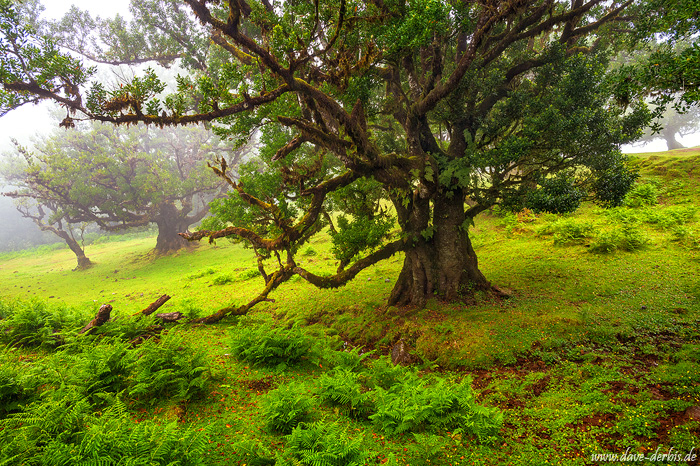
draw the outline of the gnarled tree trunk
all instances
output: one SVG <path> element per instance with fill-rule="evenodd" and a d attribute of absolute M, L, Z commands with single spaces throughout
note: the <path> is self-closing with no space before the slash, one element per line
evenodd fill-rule
<path fill-rule="evenodd" d="M 434 198 L 432 209 L 428 200 L 414 200 L 413 207 L 407 218 L 402 222 L 405 233 L 414 238 L 414 246 L 406 250 L 403 267 L 389 299 L 389 305 L 407 305 L 424 306 L 427 300 L 433 297 L 449 301 L 473 301 L 475 291 L 490 291 L 494 289 L 479 269 L 477 258 L 465 227 L 465 212 L 464 197 L 456 193 L 452 198 L 440 193 Z M 428 222 L 432 217 L 432 225 Z"/>
<path fill-rule="evenodd" d="M 684 148 L 686 147 L 676 139 L 677 129 L 675 126 L 668 126 L 663 130 L 663 135 L 667 145 L 668 150 L 672 150 Z"/>
<path fill-rule="evenodd" d="M 189 242 L 182 238 L 179 234 L 186 231 L 191 223 L 191 220 L 181 213 L 173 203 L 168 202 L 160 205 L 158 214 L 154 221 L 158 227 L 158 236 L 155 251 L 160 254 L 166 254 L 190 246 Z"/>
<path fill-rule="evenodd" d="M 63 230 L 51 227 L 40 227 L 46 231 L 50 231 L 57 235 L 66 242 L 67 245 L 76 256 L 78 264 L 74 271 L 87 269 L 94 265 L 92 261 L 86 256 L 84 250 L 71 234 Z"/>

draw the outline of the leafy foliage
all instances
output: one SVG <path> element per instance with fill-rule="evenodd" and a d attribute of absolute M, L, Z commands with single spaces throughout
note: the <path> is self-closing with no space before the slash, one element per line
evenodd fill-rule
<path fill-rule="evenodd" d="M 474 396 L 468 378 L 456 384 L 449 384 L 446 380 L 439 378 L 432 383 L 419 377 L 415 373 L 407 372 L 399 383 L 386 390 L 379 387 L 375 392 L 376 413 L 369 417 L 377 427 L 389 433 L 416 432 L 445 429 L 450 430 L 461 428 L 465 434 L 474 435 L 480 441 L 485 442 L 492 441 L 497 435 L 504 417 L 497 409 L 481 407 L 475 403 Z"/>
<path fill-rule="evenodd" d="M 0 321 L 0 340 L 7 343 L 25 346 L 33 346 L 56 347 L 64 342 L 64 338 L 70 331 L 74 331 L 82 325 L 85 314 L 76 309 L 61 305 L 50 305 L 45 301 L 36 300 L 18 301 L 3 301 L 2 308 L 3 317 Z"/>
<path fill-rule="evenodd" d="M 288 365 L 297 363 L 309 354 L 312 344 L 301 329 L 295 326 L 288 330 L 266 324 L 254 327 L 241 323 L 231 332 L 231 350 L 233 355 L 240 360 L 264 366 L 277 367 L 282 369 Z"/>
<path fill-rule="evenodd" d="M 633 207 L 648 206 L 652 206 L 658 204 L 659 191 L 658 187 L 652 183 L 644 183 L 636 186 L 626 195 L 625 203 L 629 206 Z"/>
<path fill-rule="evenodd" d="M 268 393 L 262 404 L 262 414 L 267 423 L 269 429 L 275 432 L 287 434 L 291 432 L 294 428 L 302 422 L 307 421 L 309 417 L 309 411 L 314 404 L 313 397 L 309 388 L 306 384 L 300 383 L 290 383 L 282 386 Z"/>
<path fill-rule="evenodd" d="M 22 375 L 16 366 L 14 367 L 6 363 L 0 366 L 0 418 L 4 418 L 7 414 L 17 410 L 27 401 L 29 393 L 25 387 L 22 379 Z M 2 356 L 7 359 L 6 354 Z"/>
<path fill-rule="evenodd" d="M 582 244 L 586 239 L 591 237 L 594 231 L 594 227 L 589 221 L 567 218 L 563 218 L 547 224 L 539 230 L 537 234 L 544 235 L 553 235 L 553 240 L 555 244 L 567 245 L 572 244 Z"/>
<path fill-rule="evenodd" d="M 157 398 L 166 398 L 177 401 L 188 400 L 202 393 L 210 377 L 210 373 L 205 354 L 200 350 L 196 350 L 185 343 L 183 337 L 178 335 L 168 333 L 159 343 L 154 339 L 149 339 L 138 347 L 138 358 L 135 365 L 131 387 L 128 392 L 129 396 L 134 397 L 142 404 L 153 404 Z"/>
<path fill-rule="evenodd" d="M 360 447 L 360 441 L 356 439 L 350 439 L 346 431 L 337 424 L 333 423 L 318 422 L 311 424 L 303 424 L 295 428 L 286 438 L 287 442 L 285 454 L 277 464 L 283 465 L 326 466 L 359 466 L 364 464 L 366 455 Z"/>
<path fill-rule="evenodd" d="M 565 213 L 575 211 L 580 205 L 585 196 L 585 192 L 580 188 L 576 187 L 574 180 L 564 175 L 560 174 L 553 178 L 546 179 L 540 183 L 541 188 L 533 191 L 529 191 L 525 202 L 525 206 L 536 212 Z"/>
<path fill-rule="evenodd" d="M 329 372 L 323 374 L 319 379 L 319 398 L 323 401 L 327 401 L 332 405 L 342 407 L 351 417 L 356 418 L 366 417 L 373 409 L 371 394 L 364 388 L 360 380 L 362 375 L 346 367 L 337 367 Z"/>
<path fill-rule="evenodd" d="M 175 423 L 160 425 L 150 420 L 136 423 L 127 412 L 124 404 L 117 400 L 101 414 L 94 413 L 91 403 L 75 394 L 34 402 L 23 411 L 0 421 L 0 460 L 2 464 L 52 465 L 65 464 L 116 464 L 151 465 L 204 465 L 202 458 L 206 443 L 205 435 L 193 429 L 180 427 Z"/>

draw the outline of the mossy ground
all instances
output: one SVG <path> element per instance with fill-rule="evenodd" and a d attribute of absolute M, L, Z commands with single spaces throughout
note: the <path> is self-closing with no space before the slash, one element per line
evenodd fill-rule
<path fill-rule="evenodd" d="M 636 155 L 632 161 L 643 173 L 640 183 L 654 185 L 658 203 L 606 211 L 590 204 L 570 216 L 488 213 L 479 217 L 471 233 L 483 272 L 492 282 L 513 295 L 506 300 L 479 295 L 477 305 L 445 304 L 433 299 L 424 310 L 384 307 L 403 260 L 399 255 L 362 272 L 351 284 L 337 290 L 317 290 L 296 278 L 271 295 L 275 302 L 259 304 L 251 314 L 281 325 L 302 324 L 312 336 L 325 334 L 384 353 L 401 337 L 411 345 L 426 371 L 439 371 L 456 380 L 470 374 L 480 403 L 501 408 L 506 417 L 500 440 L 486 447 L 455 434 L 442 433 L 445 440 L 431 464 L 460 465 L 593 464 L 592 453 L 630 451 L 652 455 L 656 449 L 686 452 L 700 449 L 700 244 L 700 192 L 700 149 Z M 68 249 L 0 256 L 0 299 L 41 299 L 64 302 L 84 312 L 87 321 L 101 303 L 112 303 L 116 316 L 136 313 L 165 292 L 173 297 L 161 310 L 182 312 L 191 317 L 202 316 L 231 303 L 244 303 L 262 288 L 251 251 L 223 240 L 214 245 L 202 244 L 170 256 L 151 256 L 155 238 L 145 238 L 91 245 L 86 252 L 97 265 L 87 271 L 71 272 L 76 260 Z M 284 438 L 267 432 L 259 413 L 259 398 L 276 386 L 295 380 L 313 381 L 326 369 L 312 364 L 280 371 L 251 367 L 229 357 L 227 334 L 234 319 L 212 326 L 180 326 L 191 343 L 208 351 L 216 379 L 207 398 L 189 404 L 184 415 L 166 404 L 139 413 L 139 417 L 175 418 L 211 432 L 210 464 L 228 464 L 241 437 L 253 439 L 272 451 L 284 449 Z M 338 419 L 372 456 L 371 465 L 394 455 L 400 464 L 420 464 L 423 445 L 410 435 L 389 437 L 373 429 L 369 423 L 347 419 L 330 409 L 317 412 L 319 418 Z M 299 258 L 305 266 L 322 273 L 335 269 L 328 236 L 319 235 Z M 642 242 L 630 252 L 621 247 L 607 254 L 590 252 L 602 241 L 612 241 L 613 233 L 638 235 Z M 17 348 L 3 364 L 39 357 L 41 352 Z M 584 225 L 577 234 L 562 221 Z"/>

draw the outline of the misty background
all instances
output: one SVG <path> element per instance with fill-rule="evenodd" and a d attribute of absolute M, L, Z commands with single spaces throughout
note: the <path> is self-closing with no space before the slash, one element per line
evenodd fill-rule
<path fill-rule="evenodd" d="M 12 140 L 31 150 L 37 140 L 55 130 L 60 120 L 56 118 L 56 106 L 47 102 L 36 105 L 26 105 L 0 118 L 0 164 L 6 163 L 8 154 L 16 152 Z M 42 232 L 34 222 L 23 217 L 16 209 L 12 199 L 0 195 L 0 252 L 16 251 L 39 245 L 50 244 L 55 248 L 68 247 L 61 239 L 49 232 Z M 109 2 L 95 2 L 91 0 L 52 0 L 43 2 L 45 8 L 42 17 L 49 20 L 57 20 L 63 17 L 73 5 L 90 12 L 93 16 L 112 17 L 119 14 L 128 20 L 131 16 L 129 9 L 129 0 L 113 0 Z M 166 82 L 173 82 L 178 71 L 176 67 L 166 69 L 156 64 L 150 64 L 139 67 L 121 67 L 117 69 L 99 64 L 97 79 L 104 81 L 115 81 L 120 73 L 129 76 L 139 72 L 149 66 Z M 657 139 L 647 135 L 644 141 L 636 144 L 623 146 L 623 153 L 657 152 L 667 150 L 666 142 L 660 132 Z M 700 121 L 696 121 L 691 129 L 675 135 L 678 142 L 686 147 L 700 146 Z M 95 226 L 87 231 L 88 243 L 94 241 L 102 233 Z M 12 190 L 0 177 L 0 193 Z"/>

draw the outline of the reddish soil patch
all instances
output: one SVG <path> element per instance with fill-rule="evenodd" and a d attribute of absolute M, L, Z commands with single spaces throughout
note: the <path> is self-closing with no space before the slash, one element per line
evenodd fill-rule
<path fill-rule="evenodd" d="M 244 380 L 239 383 L 244 386 L 250 389 L 258 392 L 262 392 L 267 391 L 277 385 L 277 382 L 274 376 L 269 375 L 260 379 L 256 379 Z"/>

